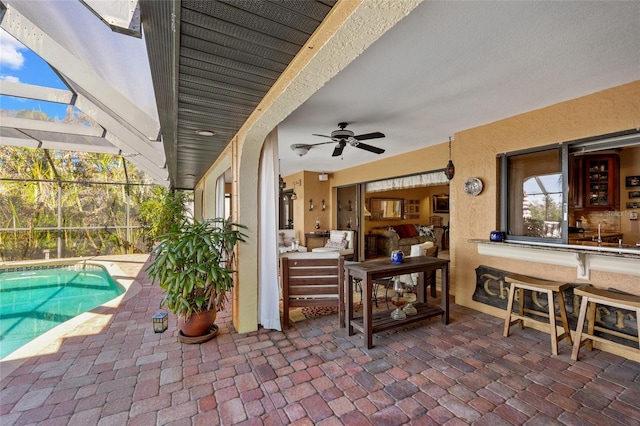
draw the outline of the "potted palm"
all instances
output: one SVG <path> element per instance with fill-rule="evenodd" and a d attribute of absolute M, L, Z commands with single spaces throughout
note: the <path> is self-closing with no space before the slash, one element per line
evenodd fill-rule
<path fill-rule="evenodd" d="M 146 270 L 154 285 L 156 281 L 165 293 L 161 304 L 178 316 L 180 329 L 183 336 L 194 337 L 210 334 L 217 312 L 223 310 L 227 299 L 227 292 L 232 289 L 234 282 L 233 278 L 235 257 L 234 248 L 237 243 L 245 240 L 246 235 L 239 230 L 245 226 L 234 223 L 229 219 L 217 218 L 203 221 L 192 221 L 185 219 L 180 226 L 172 229 L 161 237 L 160 241 L 152 251 L 153 259 Z"/>

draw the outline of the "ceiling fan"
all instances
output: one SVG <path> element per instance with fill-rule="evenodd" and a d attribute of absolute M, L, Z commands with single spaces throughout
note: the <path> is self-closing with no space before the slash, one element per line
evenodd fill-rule
<path fill-rule="evenodd" d="M 291 145 L 291 149 L 299 156 L 303 156 L 314 146 L 332 143 L 336 143 L 332 156 L 336 157 L 341 155 L 347 143 L 352 146 L 372 152 L 376 154 L 381 154 L 385 152 L 385 150 L 374 146 L 362 143 L 362 140 L 376 139 L 385 137 L 384 133 L 376 132 L 359 135 L 355 135 L 351 130 L 347 130 L 346 127 L 349 123 L 343 122 L 338 124 L 339 129 L 331 132 L 331 136 L 316 134 L 313 135 L 332 139 L 330 141 L 313 144 L 295 144 Z"/>

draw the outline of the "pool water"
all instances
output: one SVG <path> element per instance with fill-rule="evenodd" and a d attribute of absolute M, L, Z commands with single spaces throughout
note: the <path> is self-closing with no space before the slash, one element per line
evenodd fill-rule
<path fill-rule="evenodd" d="M 79 264 L 62 267 L 33 269 L 25 267 L 0 270 L 0 360 L 22 346 L 45 332 L 74 317 L 90 310 L 124 293 L 124 288 L 113 280 L 104 268 L 98 265 Z"/>

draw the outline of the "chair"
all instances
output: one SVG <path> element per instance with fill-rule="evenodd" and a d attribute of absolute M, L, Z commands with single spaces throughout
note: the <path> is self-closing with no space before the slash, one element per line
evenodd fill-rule
<path fill-rule="evenodd" d="M 378 302 L 378 291 L 382 285 L 385 289 L 385 302 L 388 310 L 389 308 L 388 288 L 393 286 L 393 277 L 384 277 L 386 278 L 376 279 L 372 280 L 372 299 L 377 309 L 379 307 Z M 355 291 L 358 291 L 360 295 L 360 306 L 362 303 L 363 291 L 361 279 L 354 279 Z"/>
<path fill-rule="evenodd" d="M 289 253 L 281 255 L 282 269 L 283 321 L 283 329 L 289 329 L 289 308 L 293 307 L 324 306 L 334 306 L 338 308 L 339 320 L 340 327 L 345 328 L 344 277 L 344 258 L 337 252 L 331 253 Z"/>
<path fill-rule="evenodd" d="M 523 329 L 525 319 L 548 327 L 550 332 L 552 355 L 558 355 L 558 342 L 564 338 L 570 346 L 573 344 L 569 328 L 563 293 L 566 289 L 570 287 L 569 283 L 544 280 L 517 274 L 512 274 L 505 277 L 505 281 L 510 283 L 510 288 L 503 333 L 504 337 L 509 337 L 509 330 L 512 325 L 518 324 L 521 329 Z M 530 310 L 524 307 L 524 290 L 535 292 L 545 293 L 547 296 L 548 313 Z M 556 318 L 554 298 L 554 293 L 558 299 L 561 320 L 564 331 L 561 335 L 557 335 L 556 324 Z M 548 323 L 529 317 L 524 316 L 525 312 L 550 319 Z M 512 313 L 516 289 L 518 292 L 518 313 Z"/>
<path fill-rule="evenodd" d="M 425 256 L 438 257 L 439 247 L 432 242 L 429 241 L 424 243 L 412 245 L 411 248 L 410 256 Z M 430 294 L 434 299 L 437 295 L 436 290 L 436 272 L 435 270 L 425 275 L 424 279 L 425 289 L 430 288 Z M 414 273 L 410 274 L 401 275 L 400 280 L 404 282 L 410 280 L 415 284 L 417 284 L 419 273 Z"/>
<path fill-rule="evenodd" d="M 443 217 L 441 216 L 436 216 L 430 216 L 429 219 L 430 225 L 436 227 L 442 227 L 443 225 Z"/>
<path fill-rule="evenodd" d="M 337 252 L 342 256 L 349 260 L 353 258 L 354 254 L 354 231 L 331 230 L 327 241 L 324 247 L 320 247 L 312 249 L 312 252 L 320 253 Z"/>
<path fill-rule="evenodd" d="M 625 293 L 586 286 L 582 286 L 574 289 L 574 295 L 582 297 L 571 357 L 574 360 L 578 360 L 579 352 L 580 347 L 586 344 L 589 350 L 592 350 L 593 342 L 598 342 L 607 344 L 625 351 L 632 351 L 636 353 L 640 353 L 640 341 L 639 337 L 622 333 L 615 333 L 617 337 L 626 339 L 636 343 L 635 348 L 630 347 L 596 335 L 596 331 L 600 331 L 603 329 L 598 330 L 596 315 L 596 305 L 598 304 L 634 312 L 636 319 L 638 330 L 640 330 L 640 296 L 633 295 Z M 583 331 L 585 321 L 588 321 L 587 331 Z"/>

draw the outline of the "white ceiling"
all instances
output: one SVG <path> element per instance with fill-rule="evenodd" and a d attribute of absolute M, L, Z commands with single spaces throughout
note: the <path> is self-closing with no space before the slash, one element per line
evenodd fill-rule
<path fill-rule="evenodd" d="M 281 174 L 286 175 L 302 170 L 329 172 L 445 142 L 456 132 L 640 79 L 640 2 L 429 2 L 423 3 L 280 124 L 279 129 Z M 350 123 L 348 128 L 358 134 L 380 131 L 387 137 L 365 142 L 387 150 L 379 156 L 350 146 L 345 147 L 342 157 L 332 158 L 333 143 L 312 148 L 304 157 L 297 157 L 289 147 L 296 143 L 310 144 L 328 141 L 311 133 L 329 135 L 342 120 Z"/>

